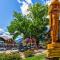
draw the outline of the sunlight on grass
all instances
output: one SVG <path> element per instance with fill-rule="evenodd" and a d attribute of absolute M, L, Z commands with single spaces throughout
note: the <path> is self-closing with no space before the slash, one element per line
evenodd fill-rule
<path fill-rule="evenodd" d="M 40 56 L 35 56 L 24 59 L 25 60 L 45 60 L 45 56 L 43 55 L 38 55 Z"/>

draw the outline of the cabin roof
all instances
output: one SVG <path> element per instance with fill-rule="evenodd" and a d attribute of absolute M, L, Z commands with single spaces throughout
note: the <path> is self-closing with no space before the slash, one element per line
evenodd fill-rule
<path fill-rule="evenodd" d="M 0 38 L 3 38 L 5 40 L 12 40 L 12 38 L 8 36 L 6 36 L 0 35 Z"/>

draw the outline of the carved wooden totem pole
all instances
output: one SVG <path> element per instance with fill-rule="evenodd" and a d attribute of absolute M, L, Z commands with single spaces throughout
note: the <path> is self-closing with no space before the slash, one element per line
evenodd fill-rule
<path fill-rule="evenodd" d="M 60 4 L 59 0 L 50 0 L 52 1 L 50 5 L 49 6 L 49 14 L 50 18 L 49 23 L 50 21 L 50 27 L 51 39 L 51 43 L 47 45 L 47 54 L 48 60 L 59 60 L 60 56 L 60 46 L 59 33 L 60 29 L 59 31 L 60 27 L 59 29 L 60 25 L 59 27 L 60 23 L 59 24 L 60 11 Z"/>

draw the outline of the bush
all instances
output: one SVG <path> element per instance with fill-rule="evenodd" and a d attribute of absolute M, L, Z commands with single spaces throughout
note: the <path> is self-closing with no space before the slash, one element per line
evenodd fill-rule
<path fill-rule="evenodd" d="M 29 57 L 33 56 L 33 51 L 29 50 L 28 50 L 24 52 L 25 56 L 25 57 Z"/>
<path fill-rule="evenodd" d="M 20 53 L 15 53 L 7 54 L 3 53 L 5 54 L 0 54 L 0 60 L 22 60 L 19 54 Z"/>

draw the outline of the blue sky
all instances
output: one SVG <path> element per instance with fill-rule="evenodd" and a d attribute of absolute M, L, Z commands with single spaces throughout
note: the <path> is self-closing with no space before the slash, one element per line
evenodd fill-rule
<path fill-rule="evenodd" d="M 20 7 L 22 6 L 16 1 L 18 0 L 0 0 L 0 28 L 5 29 L 3 30 L 7 30 L 7 26 L 9 25 L 13 18 L 13 11 L 21 12 Z M 34 3 L 39 0 L 32 0 L 33 4 Z"/>
<path fill-rule="evenodd" d="M 17 1 L 18 0 L 0 0 L 0 28 L 6 29 L 6 28 L 9 24 L 11 21 L 13 17 L 12 14 L 13 16 L 13 11 L 18 11 L 19 13 L 20 9 L 19 7 L 20 7 Z"/>

